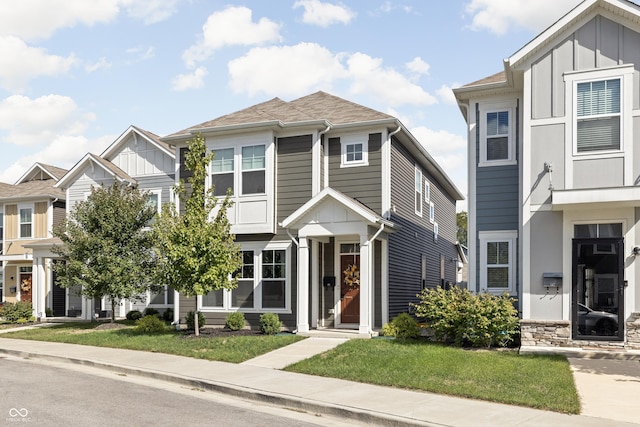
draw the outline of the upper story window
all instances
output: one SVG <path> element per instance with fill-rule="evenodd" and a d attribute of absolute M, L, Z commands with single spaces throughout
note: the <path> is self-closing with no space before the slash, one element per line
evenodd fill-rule
<path fill-rule="evenodd" d="M 33 209 L 29 207 L 20 207 L 19 210 L 19 238 L 32 238 L 33 218 Z"/>
<path fill-rule="evenodd" d="M 425 202 L 429 202 L 430 200 L 431 191 L 430 190 L 430 184 L 427 180 L 425 183 L 424 192 L 424 198 Z"/>
<path fill-rule="evenodd" d="M 621 149 L 621 82 L 619 78 L 576 83 L 576 147 L 577 153 L 581 153 L 597 151 L 616 151 Z"/>
<path fill-rule="evenodd" d="M 479 166 L 497 166 L 502 165 L 515 164 L 515 148 L 514 109 L 513 102 L 501 102 L 499 103 L 490 103 L 480 107 L 480 129 Z"/>
<path fill-rule="evenodd" d="M 433 202 L 430 202 L 429 205 L 429 219 L 431 223 L 434 223 L 435 219 L 435 206 Z"/>
<path fill-rule="evenodd" d="M 217 197 L 224 197 L 229 189 L 231 189 L 231 193 L 234 193 L 234 148 L 228 148 L 226 149 L 221 149 L 213 150 L 214 154 L 214 158 L 211 164 L 211 182 L 214 187 L 214 195 Z"/>
<path fill-rule="evenodd" d="M 368 142 L 360 140 L 355 141 L 352 138 L 344 137 L 341 140 L 341 166 L 344 167 L 368 165 Z"/>
<path fill-rule="evenodd" d="M 147 195 L 147 205 L 153 209 L 157 213 L 159 212 L 161 203 L 161 190 L 151 190 Z M 151 226 L 155 221 L 155 216 L 147 224 L 147 226 Z"/>
<path fill-rule="evenodd" d="M 420 216 L 422 216 L 422 172 L 416 165 L 415 170 L 415 213 Z"/>
<path fill-rule="evenodd" d="M 266 167 L 265 152 L 265 145 L 255 145 L 242 147 L 242 195 L 253 194 L 265 194 L 265 171 Z"/>

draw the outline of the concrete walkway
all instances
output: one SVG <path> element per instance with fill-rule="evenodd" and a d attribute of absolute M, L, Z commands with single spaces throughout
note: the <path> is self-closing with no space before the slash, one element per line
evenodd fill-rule
<path fill-rule="evenodd" d="M 93 366 L 116 372 L 149 377 L 218 392 L 247 399 L 253 399 L 309 412 L 331 415 L 377 425 L 482 426 L 581 426 L 638 426 L 640 422 L 640 410 L 636 409 L 633 418 L 628 422 L 612 417 L 619 408 L 610 408 L 602 414 L 593 412 L 594 416 L 582 415 L 567 415 L 514 406 L 351 382 L 347 381 L 280 371 L 279 367 L 339 344 L 342 339 L 308 338 L 289 347 L 241 364 L 214 362 L 164 354 L 65 344 L 0 338 L 0 353 Z M 638 387 L 626 392 L 627 403 L 633 401 L 633 408 L 637 408 L 636 399 L 640 394 L 640 383 L 633 383 Z M 609 392 L 596 383 L 585 387 L 594 391 Z M 586 408 L 591 411 L 590 402 Z"/>

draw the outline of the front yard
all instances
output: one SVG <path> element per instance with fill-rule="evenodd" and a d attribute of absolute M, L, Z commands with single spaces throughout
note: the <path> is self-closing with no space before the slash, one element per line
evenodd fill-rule
<path fill-rule="evenodd" d="M 404 342 L 385 339 L 353 339 L 332 350 L 285 368 L 289 371 L 394 387 L 420 390 L 443 394 L 491 401 L 567 413 L 579 413 L 580 405 L 569 364 L 564 356 L 523 356 L 514 351 L 478 350 L 460 349 L 418 340 Z M 169 331 L 159 334 L 144 335 L 136 333 L 130 326 L 118 329 L 98 329 L 96 323 L 72 323 L 0 334 L 0 337 L 49 341 L 166 353 L 209 360 L 239 363 L 304 338 L 293 335 L 268 336 L 259 334 L 239 335 L 219 333 L 211 335 L 205 333 L 199 338 L 190 337 L 183 332 Z"/>

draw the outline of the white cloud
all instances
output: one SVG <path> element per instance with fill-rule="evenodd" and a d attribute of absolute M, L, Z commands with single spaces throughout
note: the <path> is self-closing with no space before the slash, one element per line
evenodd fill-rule
<path fill-rule="evenodd" d="M 209 73 L 205 67 L 199 67 L 191 73 L 185 74 L 181 74 L 175 77 L 172 83 L 172 89 L 176 91 L 181 91 L 189 89 L 195 89 L 200 88 L 204 86 L 204 77 Z"/>
<path fill-rule="evenodd" d="M 438 89 L 437 88 L 436 93 L 441 101 L 447 104 L 456 105 L 458 104 L 453 93 L 453 89 L 460 87 L 461 84 L 455 83 L 451 86 L 443 85 Z"/>
<path fill-rule="evenodd" d="M 356 14 L 346 6 L 342 4 L 335 4 L 319 1 L 321 0 L 299 0 L 294 3 L 293 8 L 296 9 L 300 7 L 304 7 L 302 21 L 307 24 L 320 26 L 325 28 L 336 23 L 348 24 L 351 20 L 355 18 Z"/>
<path fill-rule="evenodd" d="M 421 75 L 429 75 L 430 65 L 423 60 L 419 57 L 415 57 L 413 60 L 405 64 L 408 70 L 416 74 Z"/>
<path fill-rule="evenodd" d="M 301 43 L 293 46 L 260 48 L 253 48 L 245 55 L 229 62 L 230 86 L 237 93 L 245 92 L 251 96 L 261 93 L 283 97 L 290 96 L 298 96 L 322 88 L 328 89 L 334 81 L 347 77 L 347 72 L 340 62 L 339 57 L 333 54 L 325 48 L 314 43 Z"/>
<path fill-rule="evenodd" d="M 8 167 L 0 172 L 0 182 L 11 183 L 15 183 L 34 163 L 38 162 L 48 164 L 67 169 L 70 169 L 80 159 L 78 153 L 84 153 L 88 152 L 99 153 L 104 151 L 119 135 L 106 135 L 96 139 L 90 140 L 83 136 L 59 135 L 54 138 L 41 150 L 27 155 L 20 158 Z"/>
<path fill-rule="evenodd" d="M 126 53 L 132 58 L 127 61 L 129 63 L 135 63 L 145 61 L 151 59 L 155 56 L 155 50 L 153 46 L 146 47 L 139 46 L 126 49 L 125 53 Z"/>
<path fill-rule="evenodd" d="M 354 94 L 368 94 L 376 97 L 393 106 L 404 105 L 431 105 L 437 103 L 437 99 L 419 86 L 413 83 L 405 76 L 393 69 L 383 67 L 381 59 L 371 57 L 362 53 L 356 53 L 347 59 L 349 75 L 351 81 L 350 92 Z"/>
<path fill-rule="evenodd" d="M 85 131 L 89 123 L 95 119 L 94 114 L 81 112 L 73 100 L 69 97 L 57 95 L 48 95 L 33 99 L 20 95 L 13 95 L 0 102 L 0 131 L 4 133 L 2 138 L 3 142 L 24 146 L 41 145 L 56 139 L 59 135 L 79 135 Z M 73 154 L 77 156 L 78 151 Z"/>
<path fill-rule="evenodd" d="M 177 10 L 176 6 L 179 0 L 136 0 L 138 1 L 125 2 L 127 5 L 127 11 L 129 16 L 140 19 L 146 24 L 154 24 L 165 20 L 171 16 Z"/>
<path fill-rule="evenodd" d="M 101 57 L 97 62 L 85 65 L 85 71 L 90 72 L 88 73 L 94 72 L 100 69 L 109 68 L 113 65 L 103 57 Z"/>
<path fill-rule="evenodd" d="M 583 0 L 564 0 L 560 2 L 556 0 L 472 0 L 465 5 L 465 10 L 472 18 L 471 29 L 478 31 L 486 30 L 502 36 L 515 27 L 522 27 L 535 32 L 539 32 L 557 20 L 561 16 Z"/>
<path fill-rule="evenodd" d="M 12 36 L 0 36 L 0 69 L 0 85 L 4 88 L 11 91 L 21 91 L 29 80 L 36 77 L 47 75 L 49 76 L 63 74 L 67 73 L 71 67 L 77 63 L 77 59 L 72 55 L 65 57 L 54 55 L 49 55 L 45 49 L 27 46 L 23 41 L 16 37 Z"/>
<path fill-rule="evenodd" d="M 280 25 L 266 18 L 261 18 L 258 22 L 253 21 L 251 9 L 244 7 L 229 7 L 221 11 L 216 12 L 209 16 L 203 27 L 202 40 L 184 51 L 183 58 L 188 67 L 194 67 L 197 62 L 205 60 L 211 56 L 215 50 L 228 46 L 240 45 L 247 46 L 259 45 L 269 42 L 275 42 L 280 41 Z"/>

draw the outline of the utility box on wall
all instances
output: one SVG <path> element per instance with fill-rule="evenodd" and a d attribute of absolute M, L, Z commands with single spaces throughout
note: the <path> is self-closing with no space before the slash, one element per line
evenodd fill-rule
<path fill-rule="evenodd" d="M 549 288 L 558 288 L 562 287 L 562 280 L 563 276 L 562 273 L 543 273 L 543 286 L 548 289 Z"/>

